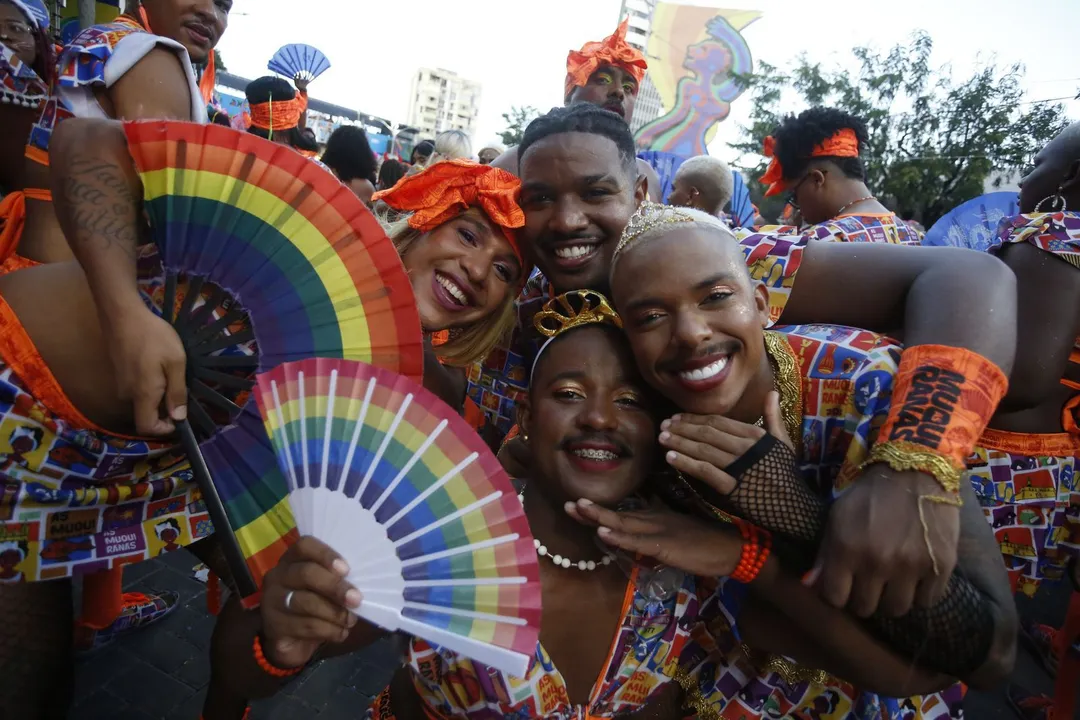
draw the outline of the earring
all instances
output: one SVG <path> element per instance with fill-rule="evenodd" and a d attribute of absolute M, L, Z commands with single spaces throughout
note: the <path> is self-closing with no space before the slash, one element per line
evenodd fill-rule
<path fill-rule="evenodd" d="M 528 434 L 526 433 L 522 433 L 522 440 L 524 443 L 528 443 L 529 439 Z"/>
<path fill-rule="evenodd" d="M 1061 188 L 1059 187 L 1056 194 L 1044 198 L 1038 202 L 1034 209 L 1035 213 L 1043 212 L 1041 208 L 1046 201 L 1051 201 L 1051 204 L 1049 212 L 1063 212 L 1066 210 L 1067 204 L 1065 199 L 1061 192 Z M 1060 201 L 1060 208 L 1057 207 Z"/>

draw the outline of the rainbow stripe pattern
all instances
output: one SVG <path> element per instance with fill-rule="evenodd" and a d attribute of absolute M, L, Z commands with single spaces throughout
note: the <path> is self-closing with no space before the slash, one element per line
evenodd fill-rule
<path fill-rule="evenodd" d="M 365 597 L 358 615 L 387 629 L 404 631 L 498 669 L 523 678 L 536 651 L 540 619 L 540 585 L 534 544 L 523 509 L 509 480 L 498 461 L 471 427 L 448 406 L 409 378 L 364 363 L 318 358 L 284 364 L 258 376 L 255 397 L 264 422 L 264 436 L 269 436 L 290 492 L 289 498 L 300 534 L 315 536 L 338 551 L 351 566 L 349 580 Z"/>
<path fill-rule="evenodd" d="M 168 278 L 181 275 L 224 291 L 232 303 L 243 310 L 257 347 L 258 371 L 266 371 L 287 362 L 314 357 L 357 359 L 419 380 L 423 362 L 422 332 L 409 279 L 395 248 L 362 202 L 329 172 L 285 146 L 219 126 L 166 121 L 128 122 L 123 126 L 144 191 L 144 206 Z M 215 487 L 257 582 L 274 565 L 295 533 L 285 482 L 252 400 L 233 424 L 200 444 Z M 177 328 L 188 347 L 193 334 L 206 342 L 202 328 Z"/>

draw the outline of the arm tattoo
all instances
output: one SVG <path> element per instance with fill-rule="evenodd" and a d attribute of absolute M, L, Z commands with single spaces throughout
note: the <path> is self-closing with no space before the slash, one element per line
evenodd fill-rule
<path fill-rule="evenodd" d="M 113 162 L 79 153 L 72 158 L 70 171 L 63 180 L 61 202 L 57 204 L 57 212 L 67 218 L 77 240 L 82 243 L 94 244 L 106 250 L 118 249 L 134 258 L 138 242 L 141 199 L 135 197 L 123 169 Z"/>

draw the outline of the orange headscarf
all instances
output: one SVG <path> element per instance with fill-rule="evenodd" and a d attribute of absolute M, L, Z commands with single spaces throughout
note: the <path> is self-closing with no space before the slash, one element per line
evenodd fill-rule
<path fill-rule="evenodd" d="M 272 100 L 263 103 L 250 105 L 250 122 L 246 123 L 250 127 L 276 132 L 289 130 L 298 126 L 301 117 L 306 109 L 307 103 L 306 97 L 302 95 L 290 100 Z"/>
<path fill-rule="evenodd" d="M 845 127 L 814 148 L 809 157 L 859 157 L 859 147 L 855 130 Z M 760 182 L 769 186 L 765 193 L 766 197 L 780 194 L 786 190 L 792 178 L 785 179 L 783 169 L 779 160 L 775 153 L 776 140 L 771 136 L 767 136 L 764 141 L 762 154 L 771 161 L 764 175 L 760 178 Z"/>
<path fill-rule="evenodd" d="M 619 26 L 614 34 L 599 42 L 588 42 L 578 51 L 570 51 L 567 58 L 567 73 L 565 83 L 564 99 L 568 99 L 574 88 L 585 86 L 593 73 L 602 65 L 614 65 L 628 71 L 639 84 L 645 76 L 648 67 L 644 54 L 626 42 L 628 23 L 628 17 Z"/>
<path fill-rule="evenodd" d="M 507 171 L 467 160 L 458 159 L 439 162 L 414 175 L 404 177 L 392 188 L 376 192 L 372 197 L 373 201 L 382 200 L 396 210 L 414 212 L 408 221 L 410 226 L 423 232 L 429 232 L 466 211 L 469 207 L 478 207 L 484 211 L 490 220 L 502 229 L 520 261 L 522 257 L 514 230 L 523 226 L 525 221 L 524 213 L 516 200 L 521 184 L 519 179 Z"/>

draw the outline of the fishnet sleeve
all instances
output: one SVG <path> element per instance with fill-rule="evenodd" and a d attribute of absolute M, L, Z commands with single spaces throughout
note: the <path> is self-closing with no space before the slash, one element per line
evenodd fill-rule
<path fill-rule="evenodd" d="M 726 497 L 714 492 L 703 491 L 700 483 L 694 485 L 710 502 L 773 533 L 774 550 L 784 567 L 801 574 L 813 565 L 821 542 L 828 510 L 825 503 L 807 486 L 798 469 L 795 454 L 784 444 L 767 433 L 752 449 L 724 470 L 736 480 L 736 489 Z M 993 642 L 995 614 L 991 600 L 957 570 L 950 579 L 945 597 L 932 608 L 917 608 L 901 618 L 891 618 L 878 614 L 866 621 L 870 630 L 898 653 L 917 662 L 925 668 L 955 677 L 968 674 L 983 664 Z"/>

